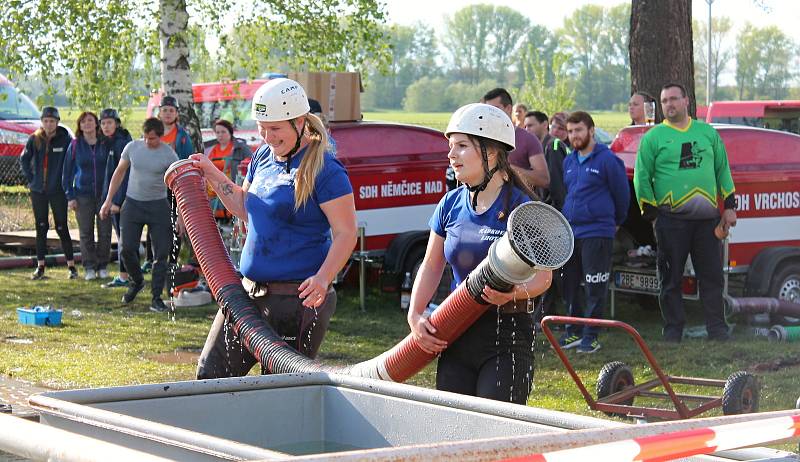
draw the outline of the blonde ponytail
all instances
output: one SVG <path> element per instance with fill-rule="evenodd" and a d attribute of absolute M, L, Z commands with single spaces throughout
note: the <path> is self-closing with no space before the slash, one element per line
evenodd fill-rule
<path fill-rule="evenodd" d="M 324 153 L 328 146 L 328 137 L 327 132 L 320 118 L 313 114 L 309 113 L 305 115 L 306 119 L 306 123 L 304 136 L 308 137 L 310 141 L 299 167 L 295 179 L 295 192 L 294 196 L 295 210 L 305 205 L 309 198 L 314 192 L 316 178 L 321 171 L 324 165 Z"/>

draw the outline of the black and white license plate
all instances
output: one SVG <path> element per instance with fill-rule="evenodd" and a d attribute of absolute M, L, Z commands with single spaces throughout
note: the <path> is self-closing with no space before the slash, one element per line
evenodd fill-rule
<path fill-rule="evenodd" d="M 660 289 L 660 284 L 656 275 L 621 271 L 619 271 L 614 274 L 616 288 L 623 289 L 628 289 L 655 293 L 659 293 Z"/>

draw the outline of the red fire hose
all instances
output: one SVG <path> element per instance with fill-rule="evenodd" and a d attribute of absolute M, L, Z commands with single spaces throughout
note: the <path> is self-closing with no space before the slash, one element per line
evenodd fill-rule
<path fill-rule="evenodd" d="M 308 359 L 286 344 L 262 317 L 259 310 L 247 295 L 225 248 L 210 208 L 201 170 L 193 166 L 191 159 L 173 163 L 165 175 L 165 183 L 173 192 L 190 240 L 212 293 L 244 345 L 262 365 L 270 373 L 287 373 L 325 371 L 402 382 L 414 375 L 428 364 L 435 356 L 424 351 L 410 334 L 393 348 L 371 360 L 345 367 L 330 366 Z M 494 274 L 488 257 L 470 275 L 465 284 L 461 284 L 439 307 L 429 319 L 438 332 L 438 337 L 450 343 L 457 339 L 475 320 L 483 314 L 488 306 L 479 296 L 485 284 L 500 291 L 507 291 L 515 284 Z M 558 256 L 558 267 L 568 259 L 572 251 L 572 236 L 567 224 L 569 254 Z M 535 273 L 533 262 L 526 261 L 531 276 Z M 553 243 L 547 243 L 548 253 Z M 566 235 L 561 238 L 566 243 Z"/>

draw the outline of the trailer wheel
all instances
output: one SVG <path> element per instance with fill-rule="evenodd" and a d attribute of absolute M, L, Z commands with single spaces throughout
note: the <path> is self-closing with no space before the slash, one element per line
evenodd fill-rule
<path fill-rule="evenodd" d="M 770 288 L 769 295 L 776 298 L 789 301 L 800 304 L 800 263 L 794 262 L 790 262 L 781 266 L 772 280 Z M 771 323 L 787 326 L 793 326 L 800 325 L 800 318 L 773 314 L 771 317 Z"/>
<path fill-rule="evenodd" d="M 601 399 L 623 390 L 635 386 L 635 381 L 631 369 L 624 363 L 620 361 L 615 361 L 607 363 L 603 366 L 598 376 L 597 387 L 597 398 Z M 619 404 L 631 406 L 634 401 L 634 397 L 632 396 Z M 607 415 L 625 417 L 625 414 L 611 413 L 606 413 Z"/>
<path fill-rule="evenodd" d="M 723 393 L 722 402 L 723 415 L 732 415 L 758 412 L 759 396 L 759 389 L 756 377 L 745 371 L 737 371 L 729 376 L 726 382 Z"/>

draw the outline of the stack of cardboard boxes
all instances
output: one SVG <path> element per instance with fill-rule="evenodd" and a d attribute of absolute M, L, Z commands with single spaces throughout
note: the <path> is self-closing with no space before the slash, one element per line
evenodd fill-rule
<path fill-rule="evenodd" d="M 361 120 L 360 95 L 363 90 L 359 73 L 355 72 L 298 72 L 289 73 L 288 77 L 300 83 L 306 91 L 309 98 L 315 99 L 320 102 L 324 114 L 329 121 L 350 121 Z"/>

